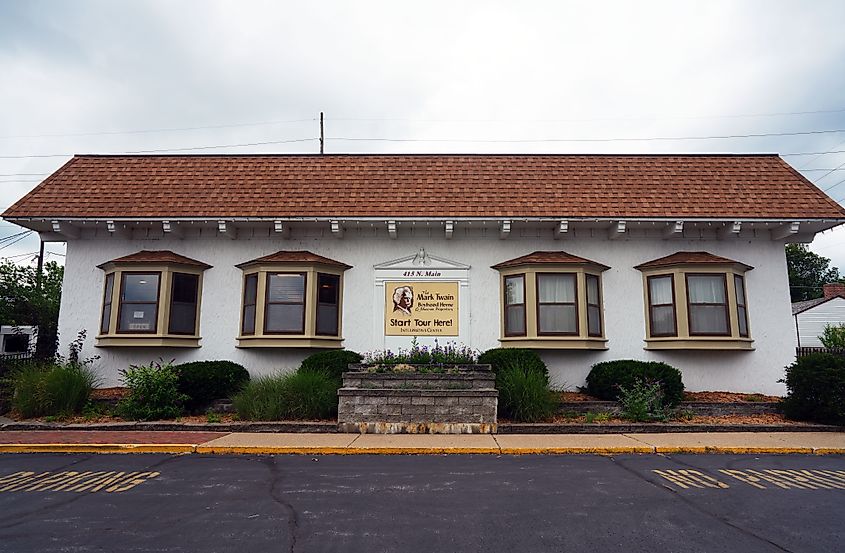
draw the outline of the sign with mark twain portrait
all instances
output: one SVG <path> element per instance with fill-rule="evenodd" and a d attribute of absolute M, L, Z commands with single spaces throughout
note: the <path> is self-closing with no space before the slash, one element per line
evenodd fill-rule
<path fill-rule="evenodd" d="M 458 282 L 385 282 L 385 336 L 418 336 L 425 335 L 458 336 Z"/>

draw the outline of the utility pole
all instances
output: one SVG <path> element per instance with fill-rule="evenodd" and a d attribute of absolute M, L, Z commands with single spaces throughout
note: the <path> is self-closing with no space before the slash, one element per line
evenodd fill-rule
<path fill-rule="evenodd" d="M 320 111 L 320 155 L 324 154 L 324 113 Z"/>
<path fill-rule="evenodd" d="M 41 291 L 42 285 L 42 277 L 44 257 L 44 241 L 39 239 L 40 246 L 37 265 L 36 286 L 36 292 L 39 296 Z"/>

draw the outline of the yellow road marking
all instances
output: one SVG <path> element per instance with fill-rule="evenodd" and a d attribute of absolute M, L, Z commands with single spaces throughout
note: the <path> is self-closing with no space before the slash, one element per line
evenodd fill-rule
<path fill-rule="evenodd" d="M 845 471 L 839 470 L 789 469 L 718 469 L 719 474 L 757 489 L 764 490 L 778 489 L 789 490 L 795 489 L 804 490 L 845 490 Z M 695 488 L 728 489 L 729 485 L 702 471 L 694 470 L 652 470 L 652 472 L 681 489 L 688 489 Z"/>
<path fill-rule="evenodd" d="M 95 493 L 101 491 L 109 493 L 121 493 L 159 476 L 159 472 L 149 471 L 145 472 L 135 471 L 131 472 L 115 471 L 88 471 L 84 472 L 70 471 L 36 473 L 29 471 L 21 471 L 0 477 L 0 493 L 7 492 L 35 492 L 58 491 L 83 493 L 81 492 Z"/>

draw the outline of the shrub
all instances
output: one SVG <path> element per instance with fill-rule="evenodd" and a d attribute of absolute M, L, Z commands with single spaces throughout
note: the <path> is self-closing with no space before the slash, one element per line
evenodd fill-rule
<path fill-rule="evenodd" d="M 233 405 L 240 418 L 246 420 L 268 420 L 327 419 L 337 415 L 337 387 L 335 379 L 326 372 L 315 370 L 308 370 L 291 373 L 264 376 L 251 380 L 242 391 L 233 398 Z"/>
<path fill-rule="evenodd" d="M 362 362 L 362 356 L 354 351 L 344 350 L 331 350 L 313 354 L 306 358 L 302 363 L 299 371 L 303 372 L 308 371 L 321 371 L 327 373 L 339 382 L 342 380 L 342 373 L 348 370 L 348 365 Z"/>
<path fill-rule="evenodd" d="M 92 391 L 99 381 L 94 373 L 87 365 L 76 362 L 53 362 L 45 363 L 31 362 L 19 366 L 11 375 L 12 391 L 11 403 L 13 408 L 26 418 L 42 416 L 64 417 L 81 412 L 88 401 Z"/>
<path fill-rule="evenodd" d="M 825 348 L 845 348 L 845 324 L 840 324 L 835 326 L 834 325 L 826 324 L 823 331 L 823 334 L 818 337 Z"/>
<path fill-rule="evenodd" d="M 789 394 L 781 403 L 786 416 L 791 419 L 833 424 L 845 425 L 845 358 L 827 353 L 817 353 L 802 357 L 786 368 L 786 376 L 784 380 Z"/>
<path fill-rule="evenodd" d="M 181 364 L 174 367 L 178 377 L 178 391 L 188 397 L 185 403 L 185 408 L 191 412 L 199 412 L 203 410 L 212 402 L 217 399 L 227 398 L 240 391 L 249 379 L 249 373 L 242 365 L 229 361 L 199 361 Z"/>
<path fill-rule="evenodd" d="M 499 411 L 501 415 L 516 421 L 527 422 L 534 422 L 547 419 L 553 415 L 557 405 L 557 395 L 549 389 L 545 375 L 537 370 L 526 370 L 520 366 L 513 365 L 500 368 L 497 374 L 497 387 L 499 391 Z"/>
<path fill-rule="evenodd" d="M 622 417 L 635 422 L 646 422 L 656 420 L 666 420 L 666 415 L 663 408 L 663 388 L 659 382 L 646 380 L 637 378 L 630 387 L 619 386 L 619 402 L 622 408 Z"/>
<path fill-rule="evenodd" d="M 175 418 L 183 414 L 184 410 L 183 405 L 189 398 L 178 390 L 178 376 L 171 363 L 153 362 L 148 365 L 138 366 L 132 366 L 128 369 L 120 371 L 122 375 L 124 382 L 129 389 L 128 395 L 118 404 L 117 411 L 119 415 L 125 418 L 135 420 L 151 420 Z"/>
<path fill-rule="evenodd" d="M 520 367 L 524 371 L 534 371 L 542 374 L 547 385 L 549 382 L 549 376 L 547 367 L 540 357 L 535 351 L 530 349 L 510 348 L 493 348 L 481 354 L 478 359 L 478 363 L 483 364 L 490 364 L 493 370 L 497 375 L 497 388 L 499 385 L 499 371 L 504 368 L 511 367 Z"/>
<path fill-rule="evenodd" d="M 662 389 L 665 406 L 676 406 L 683 398 L 684 386 L 682 380 L 681 371 L 662 362 L 650 362 L 634 360 L 618 360 L 594 364 L 586 379 L 587 385 L 586 391 L 591 395 L 599 399 L 613 401 L 618 400 L 622 388 L 630 389 L 637 380 L 653 381 L 659 383 Z"/>

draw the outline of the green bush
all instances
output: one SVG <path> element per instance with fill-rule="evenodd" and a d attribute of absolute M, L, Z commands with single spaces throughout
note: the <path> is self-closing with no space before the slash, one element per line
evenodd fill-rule
<path fill-rule="evenodd" d="M 845 324 L 840 323 L 839 325 L 834 325 L 826 324 L 823 331 L 823 334 L 818 337 L 825 348 L 845 348 Z"/>
<path fill-rule="evenodd" d="M 684 388 L 681 373 L 678 369 L 661 362 L 630 360 L 618 360 L 594 364 L 586 379 L 587 384 L 586 391 L 591 395 L 602 400 L 615 401 L 619 399 L 621 388 L 630 389 L 637 380 L 652 381 L 657 382 L 661 385 L 665 405 L 670 407 L 676 405 L 682 401 Z"/>
<path fill-rule="evenodd" d="M 134 420 L 154 420 L 175 418 L 183 414 L 185 402 L 189 399 L 186 395 L 179 392 L 178 383 L 178 375 L 170 363 L 153 362 L 148 365 L 138 366 L 131 366 L 126 370 L 121 370 L 124 382 L 129 389 L 129 394 L 117 405 L 117 413 L 124 418 Z"/>
<path fill-rule="evenodd" d="M 44 416 L 66 417 L 80 412 L 89 400 L 91 393 L 98 382 L 96 375 L 86 364 L 75 362 L 51 362 L 47 363 L 32 362 L 21 365 L 13 371 L 10 378 L 12 390 L 11 406 L 25 418 Z"/>
<path fill-rule="evenodd" d="M 549 375 L 547 367 L 535 350 L 530 349 L 512 348 L 493 348 L 481 354 L 478 359 L 478 364 L 491 364 L 493 372 L 497 373 L 497 388 L 499 384 L 499 375 L 500 369 L 511 367 L 520 367 L 524 372 L 534 371 L 542 374 L 546 384 L 549 384 Z"/>
<path fill-rule="evenodd" d="M 312 354 L 303 361 L 299 370 L 303 372 L 310 371 L 310 372 L 319 371 L 327 373 L 339 382 L 342 380 L 342 373 L 348 370 L 348 365 L 362 362 L 362 356 L 354 351 L 344 350 L 331 350 Z"/>
<path fill-rule="evenodd" d="M 646 422 L 667 419 L 663 406 L 663 389 L 659 382 L 646 380 L 637 378 L 630 387 L 620 386 L 619 399 L 622 409 L 622 417 L 635 422 Z"/>
<path fill-rule="evenodd" d="M 501 367 L 497 373 L 497 386 L 499 393 L 499 412 L 503 417 L 522 422 L 535 422 L 548 419 L 554 414 L 558 403 L 557 395 L 549 389 L 545 375 L 537 370 L 526 370 L 520 366 L 514 365 Z"/>
<path fill-rule="evenodd" d="M 845 425 L 845 358 L 827 353 L 815 353 L 798 359 L 791 365 L 786 368 L 786 376 L 784 380 L 788 393 L 782 404 L 786 416 L 790 419 L 840 425 Z"/>
<path fill-rule="evenodd" d="M 199 361 L 181 364 L 174 367 L 178 377 L 178 391 L 188 397 L 185 403 L 185 408 L 190 412 L 198 412 L 202 411 L 215 400 L 229 397 L 240 391 L 249 379 L 249 373 L 242 365 L 229 361 Z"/>
<path fill-rule="evenodd" d="M 335 379 L 326 372 L 315 370 L 307 370 L 259 377 L 250 381 L 243 390 L 233 398 L 233 405 L 240 418 L 246 420 L 308 420 L 333 418 L 337 413 L 337 384 Z"/>

